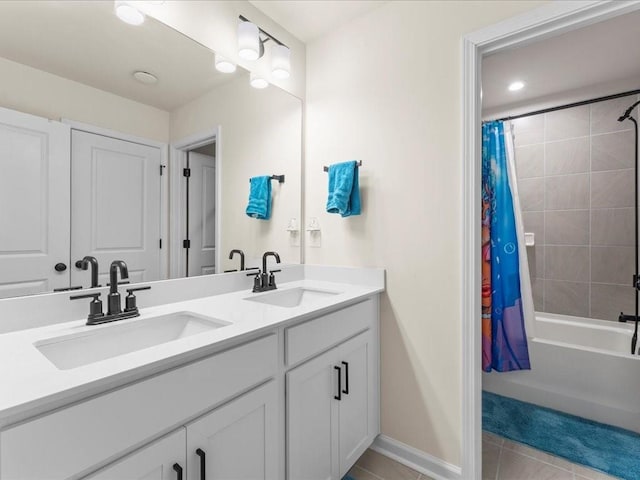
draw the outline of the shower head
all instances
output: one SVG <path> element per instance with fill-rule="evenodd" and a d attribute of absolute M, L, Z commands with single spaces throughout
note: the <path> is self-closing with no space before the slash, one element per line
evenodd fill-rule
<path fill-rule="evenodd" d="M 617 119 L 619 120 L 617 121 L 622 122 L 628 118 L 629 118 L 632 111 L 639 103 L 640 105 L 640 101 L 638 101 L 636 102 L 626 110 L 624 114 Z"/>

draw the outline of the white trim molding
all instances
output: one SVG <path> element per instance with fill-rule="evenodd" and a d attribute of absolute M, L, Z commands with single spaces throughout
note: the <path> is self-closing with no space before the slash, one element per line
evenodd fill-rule
<path fill-rule="evenodd" d="M 462 242 L 463 246 L 462 277 L 462 353 L 463 357 L 462 386 L 462 464 L 459 477 L 468 480 L 479 480 L 481 476 L 481 318 L 480 227 L 481 137 L 481 100 L 480 96 L 481 60 L 484 55 L 505 49 L 528 44 L 640 9 L 640 1 L 595 1 L 576 1 L 552 2 L 531 11 L 469 34 L 463 38 L 462 47 L 463 75 L 462 80 L 463 192 Z M 397 442 L 380 440 L 382 445 L 396 445 L 395 450 L 389 447 L 390 456 L 408 465 L 416 458 L 415 452 L 397 447 Z M 451 468 L 427 474 L 440 478 L 456 478 L 447 475 Z"/>
<path fill-rule="evenodd" d="M 221 205 L 222 194 L 221 139 L 222 127 L 218 126 L 217 128 L 193 135 L 170 144 L 169 167 L 169 179 L 171 192 L 170 205 L 169 271 L 169 278 L 180 278 L 185 276 L 186 268 L 186 256 L 182 247 L 182 241 L 186 236 L 186 224 L 185 220 L 186 202 L 186 192 L 182 171 L 186 166 L 187 152 L 215 141 L 216 189 L 216 202 L 217 206 Z M 216 273 L 220 273 L 221 259 L 221 219 L 222 213 L 220 208 L 216 208 L 215 231 L 215 253 L 216 257 L 215 262 Z"/>
<path fill-rule="evenodd" d="M 380 434 L 376 439 L 370 448 L 375 451 L 392 459 L 416 471 L 438 480 L 458 480 L 462 478 L 461 473 L 461 468 L 455 465 L 450 464 L 438 458 L 384 435 Z"/>

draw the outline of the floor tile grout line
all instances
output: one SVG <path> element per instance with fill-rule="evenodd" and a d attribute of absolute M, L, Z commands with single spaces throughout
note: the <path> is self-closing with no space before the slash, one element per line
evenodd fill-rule
<path fill-rule="evenodd" d="M 521 443 L 505 438 L 504 441 L 505 442 L 501 448 L 498 465 L 500 466 L 502 459 L 502 453 L 505 449 L 516 454 L 538 462 L 561 470 L 565 472 L 570 473 L 575 477 L 576 476 L 575 467 L 580 467 L 597 472 L 597 470 L 594 470 L 589 466 L 573 462 L 567 459 L 536 449 L 525 444 Z M 567 470 L 566 468 L 556 465 L 550 463 L 522 452 L 514 450 L 508 447 L 506 442 L 511 442 L 517 445 L 521 445 L 551 456 L 569 462 L 572 470 Z"/>
<path fill-rule="evenodd" d="M 355 467 L 356 467 L 373 476 L 377 479 L 382 480 L 386 480 L 375 473 L 368 470 L 359 465 L 356 464 Z"/>
<path fill-rule="evenodd" d="M 495 479 L 493 480 L 499 480 L 500 467 L 501 465 L 502 459 L 502 455 L 504 446 L 505 445 L 501 446 L 498 454 L 498 458 L 496 470 Z"/>
<path fill-rule="evenodd" d="M 541 459 L 532 456 L 525 453 L 514 450 L 508 448 L 506 449 L 516 454 L 522 456 L 535 461 L 564 471 L 570 473 L 574 473 L 573 470 L 569 470 L 563 467 L 553 464 Z M 554 455 L 548 453 L 541 450 L 537 450 L 543 453 L 553 456 Z M 570 461 L 560 457 L 554 457 L 566 461 Z M 531 448 L 533 447 L 528 447 Z"/>

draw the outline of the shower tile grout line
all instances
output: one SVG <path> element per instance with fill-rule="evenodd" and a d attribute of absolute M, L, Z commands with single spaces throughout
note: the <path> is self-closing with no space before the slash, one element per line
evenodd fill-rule
<path fill-rule="evenodd" d="M 543 204 L 544 208 L 543 213 L 543 223 L 544 233 L 542 247 L 542 263 L 543 269 L 542 278 L 543 276 L 542 285 L 542 310 L 547 311 L 547 298 L 546 294 L 547 286 L 546 282 L 547 276 L 546 248 L 547 228 L 546 222 L 547 206 L 546 199 L 547 201 L 547 184 L 546 180 L 547 168 L 547 159 L 546 152 L 547 148 L 546 144 L 547 138 L 547 128 L 548 124 L 547 119 L 547 114 L 543 114 L 543 138 L 544 142 L 543 149 L 543 173 L 545 178 L 543 188 Z"/>
<path fill-rule="evenodd" d="M 589 105 L 589 269 L 588 306 L 589 318 L 591 318 L 591 292 L 592 288 L 591 281 L 592 280 L 591 263 L 592 248 L 591 241 L 591 210 L 593 186 L 593 177 L 592 173 L 593 167 L 593 109 L 591 105 Z"/>
<path fill-rule="evenodd" d="M 543 179 L 551 177 L 568 177 L 591 174 L 592 173 L 600 174 L 601 173 L 624 172 L 631 171 L 635 169 L 632 167 L 625 167 L 621 168 L 618 168 L 603 170 L 573 172 L 567 173 L 561 173 L 545 175 L 541 175 L 525 177 L 519 177 L 520 181 L 524 180 L 528 180 Z M 628 207 L 600 207 L 603 208 L 630 208 Z"/>

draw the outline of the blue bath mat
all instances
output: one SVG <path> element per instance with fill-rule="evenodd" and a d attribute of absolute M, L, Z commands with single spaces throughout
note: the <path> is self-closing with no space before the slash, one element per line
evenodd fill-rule
<path fill-rule="evenodd" d="M 483 391 L 482 421 L 484 430 L 583 465 L 626 480 L 640 480 L 640 437 L 637 433 L 535 405 Z"/>

